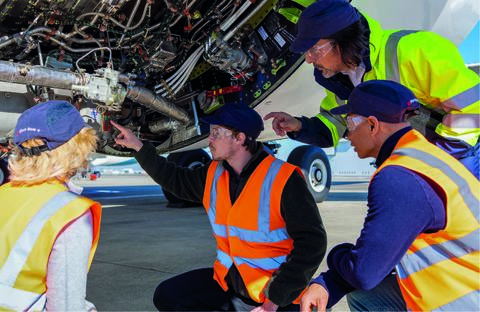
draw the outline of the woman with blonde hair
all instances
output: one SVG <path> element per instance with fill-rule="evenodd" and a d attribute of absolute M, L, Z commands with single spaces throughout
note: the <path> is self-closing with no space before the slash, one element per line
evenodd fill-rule
<path fill-rule="evenodd" d="M 14 135 L 15 150 L 9 161 L 10 183 L 0 186 L 0 309 L 20 310 L 87 311 L 95 309 L 94 305 L 85 300 L 87 275 L 99 238 L 101 211 L 100 204 L 77 194 L 70 183 L 70 178 L 74 176 L 78 170 L 86 167 L 88 163 L 88 155 L 96 150 L 97 138 L 94 130 L 86 126 L 79 112 L 70 103 L 63 101 L 49 101 L 34 106 L 23 113 L 17 123 Z"/>

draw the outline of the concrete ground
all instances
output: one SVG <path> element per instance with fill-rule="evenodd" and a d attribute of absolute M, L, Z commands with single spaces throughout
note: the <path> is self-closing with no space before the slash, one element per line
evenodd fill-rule
<path fill-rule="evenodd" d="M 214 261 L 215 245 L 207 218 L 202 207 L 180 209 L 166 208 L 166 201 L 159 186 L 146 176 L 112 177 L 105 176 L 95 181 L 80 180 L 76 183 L 86 187 L 84 191 L 85 195 L 102 203 L 104 207 L 100 241 L 88 278 L 87 299 L 95 304 L 99 311 L 155 311 L 151 298 L 156 285 L 163 280 L 185 271 L 201 267 L 210 267 Z M 328 234 L 328 249 L 341 242 L 354 242 L 361 228 L 366 210 L 366 194 L 368 179 L 355 179 L 335 178 L 328 200 L 318 205 L 324 223 Z M 349 310 L 344 299 L 334 307 L 333 311 L 344 311 Z M 322 263 L 319 272 L 325 269 L 326 264 Z"/>

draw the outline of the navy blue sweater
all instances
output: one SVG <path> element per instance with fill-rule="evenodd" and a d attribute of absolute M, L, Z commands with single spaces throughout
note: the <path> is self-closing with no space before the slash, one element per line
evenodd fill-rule
<path fill-rule="evenodd" d="M 419 234 L 435 232 L 445 227 L 446 222 L 445 207 L 439 194 L 433 187 L 434 183 L 429 184 L 425 179 L 414 172 L 399 166 L 387 166 L 375 175 L 368 188 L 368 212 L 359 237 L 354 245 L 346 243 L 335 246 L 329 253 L 327 258 L 328 270 L 312 281 L 321 284 L 329 291 L 329 300 L 327 308 L 331 307 L 341 299 L 347 293 L 356 289 L 369 290 L 378 285 L 393 269 Z M 381 165 L 391 154 L 396 144 L 412 127 L 407 127 L 400 130 L 387 139 L 382 146 L 376 161 L 377 167 Z"/>

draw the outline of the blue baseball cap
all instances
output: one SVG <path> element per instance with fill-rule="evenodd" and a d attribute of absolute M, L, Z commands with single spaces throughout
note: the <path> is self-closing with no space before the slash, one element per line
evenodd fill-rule
<path fill-rule="evenodd" d="M 263 118 L 252 108 L 245 104 L 227 104 L 221 107 L 211 116 L 201 118 L 202 121 L 214 125 L 223 125 L 231 127 L 255 139 L 257 138 L 264 129 Z"/>
<path fill-rule="evenodd" d="M 318 0 L 306 8 L 302 13 L 297 24 L 297 35 L 289 49 L 295 53 L 304 53 L 312 47 L 321 39 L 331 35 L 353 24 L 361 18 L 356 9 L 346 0 Z"/>
<path fill-rule="evenodd" d="M 65 101 L 53 100 L 38 104 L 23 112 L 19 118 L 16 125 L 14 135 L 14 141 L 15 145 L 19 146 L 26 141 L 32 139 L 40 139 L 44 141 L 47 149 L 52 150 L 65 143 L 78 133 L 82 128 L 86 127 L 85 123 L 78 110 L 72 105 Z M 19 147 L 22 151 L 25 149 Z"/>
<path fill-rule="evenodd" d="M 413 93 L 406 87 L 396 82 L 387 80 L 372 80 L 360 84 L 353 90 L 348 99 L 347 104 L 334 108 L 329 111 L 333 114 L 346 114 L 350 113 L 360 115 L 365 117 L 374 116 L 380 121 L 391 123 L 399 123 L 405 121 L 405 114 L 419 109 L 420 104 Z"/>

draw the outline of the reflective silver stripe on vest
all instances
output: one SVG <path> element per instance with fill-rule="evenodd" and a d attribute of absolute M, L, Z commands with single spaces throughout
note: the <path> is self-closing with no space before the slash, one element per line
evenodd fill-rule
<path fill-rule="evenodd" d="M 227 268 L 231 268 L 230 267 L 233 263 L 233 262 L 230 256 L 224 252 L 219 249 L 217 249 L 217 259 L 221 264 Z"/>
<path fill-rule="evenodd" d="M 260 197 L 258 205 L 258 225 L 257 230 L 248 230 L 233 226 L 229 227 L 230 235 L 239 237 L 240 240 L 251 242 L 280 242 L 289 238 L 285 228 L 278 229 L 271 232 L 270 229 L 271 190 L 274 181 L 283 164 L 284 163 L 276 158 L 271 164 L 263 181 L 260 192 Z"/>
<path fill-rule="evenodd" d="M 422 161 L 432 167 L 438 168 L 446 174 L 458 187 L 458 193 L 462 198 L 466 205 L 474 216 L 477 222 L 480 222 L 480 201 L 473 194 L 479 190 L 472 190 L 466 180 L 462 177 L 452 168 L 446 163 L 442 160 L 427 153 L 417 149 L 409 148 L 401 148 L 395 151 L 391 154 L 398 155 L 402 155 L 407 156 L 418 159 Z"/>
<path fill-rule="evenodd" d="M 234 258 L 236 263 L 236 265 L 246 264 L 251 267 L 264 269 L 265 270 L 273 270 L 277 269 L 280 265 L 286 261 L 286 256 L 278 256 L 280 257 L 258 258 L 252 258 L 236 257 Z"/>
<path fill-rule="evenodd" d="M 270 233 L 270 215 L 271 203 L 270 196 L 271 198 L 272 187 L 273 183 L 279 172 L 282 166 L 283 162 L 277 159 L 275 159 L 271 164 L 265 177 L 261 187 L 260 196 L 260 201 L 258 206 L 259 210 L 258 215 L 258 232 L 266 233 Z"/>
<path fill-rule="evenodd" d="M 0 285 L 0 308 L 5 308 L 17 311 L 40 311 L 45 310 L 46 300 L 46 294 L 39 294 L 17 289 L 10 286 Z"/>
<path fill-rule="evenodd" d="M 478 114 L 453 114 L 451 113 L 444 116 L 442 123 L 445 125 L 451 128 L 462 129 L 466 129 L 473 128 L 471 129 L 480 128 L 480 115 Z"/>
<path fill-rule="evenodd" d="M 454 311 L 478 311 L 480 306 L 480 290 L 475 290 L 465 295 L 452 302 L 433 310 L 434 311 L 449 311 L 447 312 Z"/>
<path fill-rule="evenodd" d="M 0 284 L 8 286 L 13 286 L 19 273 L 23 267 L 45 224 L 56 212 L 79 196 L 69 192 L 61 192 L 56 195 L 45 204 L 34 216 L 16 242 L 11 251 L 4 265 L 0 270 Z"/>
<path fill-rule="evenodd" d="M 385 48 L 386 49 L 385 54 L 385 69 L 386 79 L 395 81 L 400 83 L 400 77 L 398 61 L 398 54 L 397 50 L 398 44 L 402 37 L 414 33 L 419 32 L 414 30 L 402 30 L 391 34 L 387 40 Z"/>
<path fill-rule="evenodd" d="M 227 237 L 226 231 L 226 227 L 223 225 L 219 225 L 215 223 L 216 212 L 217 190 L 218 180 L 225 170 L 222 163 L 218 162 L 216 167 L 210 191 L 210 206 L 208 212 L 208 216 L 214 233 L 219 236 L 223 237 Z"/>
<path fill-rule="evenodd" d="M 239 227 L 230 226 L 229 228 L 231 236 L 236 236 L 245 241 L 254 242 L 258 243 L 259 242 L 265 242 L 274 243 L 283 241 L 289 238 L 285 228 L 275 230 L 270 232 L 259 231 L 255 230 L 249 230 L 238 228 Z"/>
<path fill-rule="evenodd" d="M 468 254 L 479 250 L 480 242 L 480 230 L 477 230 L 461 238 L 447 241 L 420 249 L 414 253 L 405 255 L 397 267 L 397 271 L 401 279 L 403 279 L 414 273 L 418 272 L 437 263 L 454 258 L 460 258 Z"/>
<path fill-rule="evenodd" d="M 463 109 L 476 102 L 480 100 L 480 83 L 463 92 L 458 94 L 451 98 L 445 101 L 450 103 L 449 108 L 459 110 Z"/>

